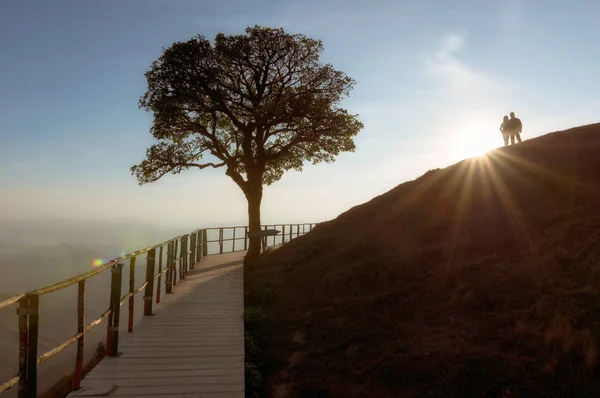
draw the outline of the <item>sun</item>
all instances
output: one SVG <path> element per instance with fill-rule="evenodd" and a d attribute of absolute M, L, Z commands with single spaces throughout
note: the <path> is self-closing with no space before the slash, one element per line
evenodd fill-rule
<path fill-rule="evenodd" d="M 493 128 L 490 128 L 490 124 L 482 121 L 477 123 L 470 123 L 455 129 L 453 136 L 449 137 L 451 144 L 449 149 L 452 157 L 457 160 L 482 156 L 498 146 L 498 141 L 502 141 L 500 133 L 494 134 Z"/>

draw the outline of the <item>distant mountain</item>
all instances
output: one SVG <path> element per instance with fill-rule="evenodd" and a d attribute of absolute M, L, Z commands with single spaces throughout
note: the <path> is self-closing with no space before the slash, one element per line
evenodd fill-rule
<path fill-rule="evenodd" d="M 0 257 L 5 256 L 10 256 L 18 254 L 26 251 L 31 248 L 35 246 L 35 245 L 28 243 L 22 242 L 18 242 L 7 240 L 0 240 Z"/>
<path fill-rule="evenodd" d="M 14 294 L 42 287 L 90 270 L 95 259 L 104 258 L 102 254 L 108 254 L 114 257 L 118 254 L 119 249 L 113 248 L 104 248 L 108 251 L 103 253 L 85 248 L 77 247 L 70 244 L 61 243 L 57 244 L 33 246 L 23 252 L 11 255 L 4 252 L 0 258 L 0 292 Z"/>
<path fill-rule="evenodd" d="M 51 218 L 36 218 L 32 219 L 0 219 L 0 242 L 7 242 L 13 245 L 52 245 L 64 242 L 77 247 L 83 247 L 96 250 L 100 247 L 111 247 L 126 251 L 132 251 L 153 244 L 159 243 L 177 234 L 191 231 L 172 229 L 166 229 L 152 223 L 134 220 L 94 220 Z M 0 245 L 0 254 L 2 251 L 2 245 Z"/>
<path fill-rule="evenodd" d="M 190 230 L 165 229 L 150 222 L 127 219 L 93 220 L 54 218 L 33 218 L 29 219 L 0 219 L 0 291 L 4 294 L 12 294 L 41 287 L 92 269 L 92 263 L 95 259 L 110 260 L 126 253 L 159 243 Z"/>

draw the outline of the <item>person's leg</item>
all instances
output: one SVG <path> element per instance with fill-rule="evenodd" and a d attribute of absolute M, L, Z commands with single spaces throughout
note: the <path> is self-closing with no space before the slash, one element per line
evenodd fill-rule
<path fill-rule="evenodd" d="M 516 132 L 515 134 L 518 142 L 521 143 L 522 141 L 520 134 L 520 132 Z"/>
<path fill-rule="evenodd" d="M 515 144 L 515 133 L 511 133 L 510 135 L 511 145 Z"/>
<path fill-rule="evenodd" d="M 509 136 L 510 135 L 506 133 L 502 133 L 502 136 L 504 141 L 504 145 L 507 146 L 508 144 Z"/>

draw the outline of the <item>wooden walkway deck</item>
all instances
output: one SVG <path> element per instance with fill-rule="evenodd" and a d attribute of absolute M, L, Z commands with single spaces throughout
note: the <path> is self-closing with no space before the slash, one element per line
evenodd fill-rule
<path fill-rule="evenodd" d="M 109 396 L 130 397 L 148 396 L 154 398 L 175 397 L 230 398 L 244 396 L 243 272 L 242 265 L 244 251 L 204 257 L 188 275 L 186 280 L 179 282 L 171 295 L 164 295 L 160 304 L 154 306 L 154 316 L 141 319 L 131 334 L 120 332 L 119 357 L 106 358 L 83 380 L 81 389 L 71 393 L 69 397 Z"/>

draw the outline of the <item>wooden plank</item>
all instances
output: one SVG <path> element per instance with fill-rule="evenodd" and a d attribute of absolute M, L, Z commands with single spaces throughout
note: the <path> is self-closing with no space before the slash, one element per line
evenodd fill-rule
<path fill-rule="evenodd" d="M 191 364 L 201 363 L 209 363 L 219 361 L 223 364 L 229 362 L 239 362 L 243 363 L 244 357 L 243 355 L 229 355 L 229 356 L 194 358 L 188 358 L 184 357 L 179 359 L 167 358 L 111 358 L 120 360 L 116 361 L 108 361 L 108 358 L 103 359 L 102 362 L 93 370 L 101 369 L 105 366 L 111 368 L 119 366 L 125 367 L 139 365 L 160 365 L 164 364 L 170 367 L 173 364 L 179 364 L 187 366 Z"/>
<path fill-rule="evenodd" d="M 243 335 L 243 330 L 234 331 L 228 330 L 222 330 L 217 333 L 211 330 L 205 330 L 203 331 L 197 331 L 181 333 L 179 337 L 183 339 L 191 339 L 195 338 L 200 339 L 205 339 L 215 337 L 231 338 L 235 338 Z M 146 340 L 150 339 L 165 338 L 165 333 L 168 333 L 168 331 L 158 331 L 158 330 L 151 333 L 148 333 L 140 336 L 136 336 L 136 339 L 130 341 L 134 341 L 146 339 Z"/>
<path fill-rule="evenodd" d="M 207 376 L 185 377 L 162 377 L 122 378 L 115 378 L 111 376 L 103 379 L 96 379 L 90 378 L 87 386 L 94 386 L 94 384 L 104 384 L 106 380 L 120 388 L 125 387 L 167 386 L 190 386 L 205 385 L 238 384 L 243 383 L 243 375 L 237 375 Z M 233 391 L 237 391 L 240 387 L 236 387 Z"/>
<path fill-rule="evenodd" d="M 236 392 L 243 393 L 243 383 L 228 383 L 224 384 L 208 384 L 188 385 L 166 386 L 133 387 L 120 387 L 110 396 L 117 396 L 137 394 L 138 395 L 167 394 L 198 393 L 221 392 Z"/>
<path fill-rule="evenodd" d="M 187 344 L 207 342 L 208 343 L 220 345 L 225 345 L 223 344 L 219 344 L 220 342 L 232 344 L 232 338 L 241 337 L 241 334 L 218 335 L 214 335 L 197 336 L 193 335 L 187 336 L 178 336 L 177 342 L 187 343 Z M 171 346 L 174 340 L 163 337 L 141 337 L 134 339 L 128 339 L 127 341 L 123 342 L 124 346 L 146 345 L 163 346 Z"/>
<path fill-rule="evenodd" d="M 165 378 L 188 377 L 217 376 L 242 376 L 245 372 L 240 368 L 237 363 L 232 363 L 236 366 L 223 369 L 215 369 L 211 368 L 205 369 L 191 369 L 149 370 L 122 370 L 114 372 L 97 372 L 88 376 L 88 380 L 109 378 L 114 379 L 120 379 Z"/>
<path fill-rule="evenodd" d="M 147 349 L 132 351 L 134 350 L 129 349 L 120 356 L 124 358 L 176 358 L 197 357 L 195 358 L 213 356 L 217 357 L 226 356 L 231 356 L 239 354 L 240 349 L 236 347 L 233 347 L 227 350 L 223 349 L 218 349 L 213 351 L 202 349 L 189 349 L 181 351 L 175 353 L 170 350 L 145 350 Z"/>
<path fill-rule="evenodd" d="M 238 367 L 243 369 L 244 356 L 208 356 L 210 357 L 198 358 L 130 358 L 120 361 L 118 365 L 105 367 L 99 366 L 94 369 L 94 372 L 105 373 L 111 373 L 115 371 L 122 371 L 142 369 L 157 370 L 169 370 L 186 369 L 190 370 L 197 369 L 210 369 L 233 368 Z M 151 362 L 151 360 L 158 360 L 158 362 Z"/>
<path fill-rule="evenodd" d="M 199 322 L 178 322 L 174 321 L 173 323 L 161 323 L 155 326 L 162 326 L 171 328 L 175 327 L 182 328 L 186 330 L 221 330 L 221 331 L 239 327 L 238 322 L 223 321 L 223 323 L 218 324 L 214 325 L 208 324 L 202 324 Z M 240 318 L 240 322 L 242 321 Z"/>
<path fill-rule="evenodd" d="M 196 332 L 215 330 L 222 331 L 232 330 L 236 331 L 241 329 L 242 326 L 238 324 L 241 319 L 237 323 L 224 320 L 222 324 L 202 321 L 198 321 L 191 324 L 181 322 L 177 322 L 174 320 L 172 324 L 162 323 L 154 325 L 145 325 L 143 331 L 140 330 L 136 331 L 135 336 L 143 336 L 147 334 L 158 333 L 163 333 L 169 330 L 174 326 L 178 326 L 181 332 L 190 334 Z"/>
<path fill-rule="evenodd" d="M 181 394 L 195 394 L 191 396 L 205 398 L 205 397 L 216 396 L 214 393 L 235 393 L 241 395 L 229 395 L 227 396 L 242 397 L 244 392 L 236 383 L 230 383 L 228 384 L 209 384 L 187 385 L 157 386 L 133 386 L 121 387 L 113 385 L 108 388 L 101 385 L 89 387 L 83 387 L 79 390 L 70 394 L 69 397 L 116 396 L 122 397 L 127 396 L 141 397 L 140 396 L 154 397 L 162 395 L 172 397 L 177 397 Z M 209 396 L 208 393 L 214 394 Z"/>
<path fill-rule="evenodd" d="M 237 398 L 244 397 L 243 393 L 237 392 L 228 393 L 205 393 L 197 394 L 199 393 L 181 394 L 174 395 L 170 394 L 164 395 L 163 394 L 157 395 L 155 394 L 151 395 L 151 398 L 175 398 L 173 397 L 180 398 Z M 141 395 L 122 395 L 121 398 L 139 398 Z"/>
<path fill-rule="evenodd" d="M 195 334 L 178 335 L 178 341 L 187 342 L 208 341 L 217 341 L 222 340 L 227 341 L 231 341 L 232 338 L 241 337 L 242 333 L 237 332 L 235 333 L 229 333 L 224 335 L 211 333 L 204 333 L 203 335 Z M 150 335 L 136 336 L 123 342 L 125 345 L 133 343 L 151 343 L 172 342 L 174 339 L 159 334 L 153 335 L 155 336 Z"/>
<path fill-rule="evenodd" d="M 229 314 L 227 317 L 219 313 L 216 313 L 212 316 L 208 314 L 201 317 L 190 317 L 189 319 L 181 320 L 180 318 L 174 317 L 158 320 L 154 323 L 147 322 L 144 330 L 150 330 L 155 327 L 173 326 L 175 324 L 179 324 L 183 326 L 189 326 L 189 329 L 210 327 L 227 326 L 235 325 L 241 327 L 239 323 L 242 319 L 242 314 Z M 139 333 L 144 333 L 144 331 L 139 331 Z M 168 323 L 170 319 L 172 323 Z M 182 316 L 186 316 L 183 313 Z"/>
<path fill-rule="evenodd" d="M 230 342 L 225 344 L 215 344 L 208 342 L 205 344 L 200 345 L 194 344 L 191 346 L 178 346 L 177 344 L 163 345 L 159 347 L 155 347 L 146 345 L 129 345 L 126 354 L 124 351 L 123 355 L 130 354 L 134 354 L 140 352 L 152 352 L 170 354 L 177 354 L 180 352 L 198 351 L 211 352 L 224 352 L 230 350 L 236 350 L 241 346 L 243 347 L 242 341 L 238 341 L 234 342 Z M 178 341 L 174 342 L 178 344 Z"/>
<path fill-rule="evenodd" d="M 210 339 L 198 339 L 190 341 L 187 341 L 180 339 L 168 341 L 130 341 L 120 346 L 125 347 L 129 347 L 133 348 L 138 347 L 155 347 L 159 348 L 178 347 L 201 347 L 209 344 L 212 346 L 224 347 L 231 346 L 237 347 L 243 343 L 243 340 L 236 343 L 231 342 L 230 339 L 216 338 L 212 338 Z"/>
<path fill-rule="evenodd" d="M 177 337 L 182 341 L 191 341 L 211 339 L 217 339 L 221 338 L 226 339 L 238 338 L 243 336 L 243 330 L 239 330 L 237 331 L 223 331 L 223 333 L 216 333 L 212 331 L 198 331 L 182 333 Z M 169 338 L 163 333 L 159 333 L 158 331 L 155 333 L 151 333 L 138 336 L 132 339 L 128 339 L 122 344 L 127 344 L 130 342 L 135 342 L 154 341 L 158 342 L 163 341 L 169 341 Z"/>

